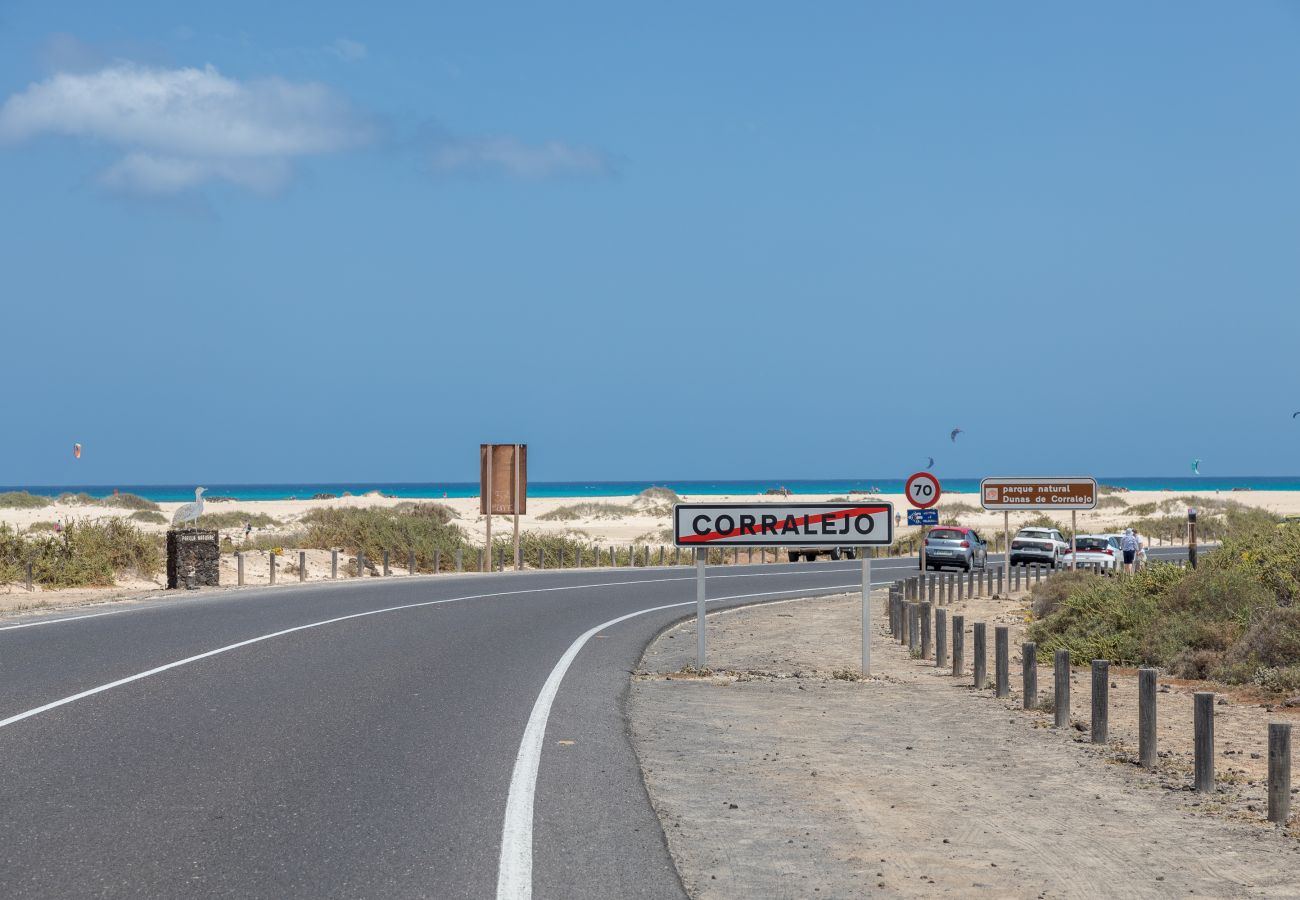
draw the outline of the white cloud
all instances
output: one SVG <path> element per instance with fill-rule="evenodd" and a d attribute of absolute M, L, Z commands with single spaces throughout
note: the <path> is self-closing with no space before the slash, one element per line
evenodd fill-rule
<path fill-rule="evenodd" d="M 607 176 L 613 174 L 613 165 L 606 155 L 596 150 L 555 141 L 536 144 L 525 143 L 512 136 L 480 138 L 462 138 L 444 137 L 436 143 L 432 156 L 432 164 L 435 171 L 442 173 L 494 174 L 527 179 L 539 179 L 562 176 Z"/>
<path fill-rule="evenodd" d="M 339 38 L 325 48 L 329 52 L 345 62 L 357 62 L 365 59 L 369 53 L 365 44 L 345 38 Z"/>
<path fill-rule="evenodd" d="M 243 82 L 223 76 L 214 67 L 167 69 L 117 63 L 88 74 L 62 72 L 9 97 L 0 109 L 0 141 L 17 142 L 48 134 L 87 138 L 122 148 L 126 155 L 101 175 L 103 184 L 123 189 L 159 193 L 175 192 L 216 180 L 260 191 L 274 190 L 290 176 L 292 162 L 299 157 L 337 152 L 365 144 L 373 138 L 372 128 L 323 84 L 289 82 L 278 78 Z"/>

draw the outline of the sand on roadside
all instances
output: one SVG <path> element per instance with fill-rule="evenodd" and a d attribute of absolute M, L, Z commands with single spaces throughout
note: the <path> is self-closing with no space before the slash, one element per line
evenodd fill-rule
<path fill-rule="evenodd" d="M 1020 710 L 1018 652 L 1010 665 L 1017 693 L 1004 701 L 971 687 L 972 640 L 967 633 L 967 671 L 960 679 L 910 655 L 887 638 L 883 595 L 876 605 L 874 674 L 869 680 L 843 680 L 858 668 L 859 600 L 851 596 L 771 604 L 708 617 L 711 676 L 679 674 L 694 661 L 693 621 L 668 630 L 649 646 L 629 689 L 628 720 L 651 798 L 692 897 L 1008 896 L 1033 897 L 1300 896 L 1300 843 L 1295 832 L 1264 823 L 1262 769 L 1266 764 L 1266 723 L 1292 711 L 1265 711 L 1236 695 L 1216 711 L 1216 760 L 1221 790 L 1207 797 L 1190 792 L 1192 684 L 1174 683 L 1159 698 L 1161 758 L 1155 773 L 1136 767 L 1135 675 L 1112 670 L 1110 743 L 1094 748 L 1087 734 L 1089 674 L 1073 671 L 1073 726 L 1062 733 L 1051 726 L 1051 714 Z M 1016 651 L 1024 621 L 1021 602 L 970 600 L 944 609 L 988 624 L 991 655 L 994 625 L 1008 625 Z M 1051 691 L 1050 670 L 1039 669 L 1040 690 Z"/>

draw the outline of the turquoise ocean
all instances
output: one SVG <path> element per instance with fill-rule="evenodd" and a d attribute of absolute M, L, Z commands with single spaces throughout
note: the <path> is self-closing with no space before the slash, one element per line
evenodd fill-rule
<path fill-rule="evenodd" d="M 667 486 L 681 495 L 757 494 L 783 487 L 794 493 L 839 494 L 876 488 L 886 493 L 903 493 L 904 478 L 878 478 L 852 479 L 662 480 L 626 481 L 574 481 L 532 482 L 527 489 L 529 497 L 604 497 L 634 495 L 651 486 Z M 308 499 L 318 494 L 359 495 L 374 491 L 403 498 L 420 499 L 478 496 L 478 482 L 343 482 L 335 483 L 229 484 L 207 483 L 207 498 L 220 497 L 242 500 Z M 1174 477 L 1100 477 L 1100 483 L 1131 490 L 1165 490 L 1201 494 L 1237 490 L 1267 491 L 1300 490 L 1300 476 Z M 122 484 L 118 485 L 0 486 L 0 491 L 24 491 L 47 496 L 81 492 L 97 497 L 109 496 L 115 490 L 162 502 L 193 499 L 194 485 Z M 978 493 L 979 478 L 942 478 L 944 493 Z"/>

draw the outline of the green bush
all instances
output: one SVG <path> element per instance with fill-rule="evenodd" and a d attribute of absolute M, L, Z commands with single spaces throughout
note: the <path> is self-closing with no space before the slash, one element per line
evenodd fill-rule
<path fill-rule="evenodd" d="M 162 569 L 163 551 L 161 537 L 143 534 L 133 523 L 121 518 L 107 518 L 90 522 L 68 521 L 60 534 L 23 538 L 6 526 L 0 526 L 0 578 L 7 582 L 19 578 L 27 561 L 33 563 L 33 580 L 43 587 L 51 589 L 113 585 L 118 574 L 134 573 L 147 577 L 154 577 Z"/>
<path fill-rule="evenodd" d="M 537 517 L 539 521 L 570 521 L 580 519 L 613 519 L 636 515 L 638 510 L 631 505 L 586 501 L 575 504 L 558 507 Z"/>
<path fill-rule="evenodd" d="M 403 565 L 409 550 L 415 550 L 418 569 L 426 572 L 432 569 L 436 551 L 440 551 L 442 569 L 454 568 L 454 554 L 457 549 L 465 550 L 467 568 L 471 568 L 470 559 L 476 559 L 477 545 L 472 545 L 461 528 L 444 520 L 445 513 L 437 511 L 436 504 L 419 504 L 413 509 L 360 508 L 333 508 L 312 510 L 302 518 L 302 534 L 296 535 L 293 543 L 283 537 L 284 546 L 325 549 L 340 548 L 352 554 L 360 550 L 371 560 L 380 560 L 385 549 L 391 551 L 397 564 Z"/>
<path fill-rule="evenodd" d="M 154 524 L 168 524 L 168 519 L 161 512 L 147 509 L 140 509 L 132 513 L 128 518 L 132 520 Z"/>
<path fill-rule="evenodd" d="M 682 502 L 681 497 L 673 490 L 666 487 L 652 486 L 640 492 L 639 498 L 657 503 L 670 505 Z"/>
<path fill-rule="evenodd" d="M 64 505 L 81 505 L 86 506 L 97 505 L 99 501 L 94 497 L 84 492 L 77 493 L 65 492 L 57 496 L 57 503 Z"/>
<path fill-rule="evenodd" d="M 161 508 L 157 503 L 131 493 L 122 493 L 104 498 L 97 502 L 104 506 L 125 508 L 134 510 L 159 512 Z"/>
<path fill-rule="evenodd" d="M 1034 591 L 1034 611 L 1040 618 L 1029 629 L 1045 658 L 1058 648 L 1069 648 L 1078 660 L 1096 658 L 1163 666 L 1177 677 L 1212 678 L 1231 683 L 1254 683 L 1268 690 L 1291 690 L 1290 684 L 1300 687 L 1300 544 L 1300 529 L 1278 527 L 1277 516 L 1230 502 L 1220 502 L 1217 520 L 1223 536 L 1221 549 L 1203 554 L 1198 569 L 1185 569 L 1166 564 L 1153 564 L 1130 578 L 1103 579 L 1087 576 L 1059 576 Z"/>
<path fill-rule="evenodd" d="M 58 523 L 51 521 L 42 521 L 33 522 L 27 526 L 27 532 L 53 531 Z"/>
<path fill-rule="evenodd" d="M 27 492 L 2 492 L 0 496 L 0 508 L 29 509 L 41 508 L 51 505 L 51 498 L 31 494 Z"/>
<path fill-rule="evenodd" d="M 224 510 L 219 512 L 205 513 L 194 523 L 193 527 L 210 529 L 233 528 L 243 528 L 246 523 L 251 524 L 254 528 L 271 527 L 277 527 L 281 525 L 280 521 L 264 513 L 258 512 L 248 512 L 236 510 Z"/>

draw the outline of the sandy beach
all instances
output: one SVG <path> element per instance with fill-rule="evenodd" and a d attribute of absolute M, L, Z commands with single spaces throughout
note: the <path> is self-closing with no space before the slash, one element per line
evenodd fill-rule
<path fill-rule="evenodd" d="M 520 529 L 547 534 L 568 534 L 598 543 L 671 543 L 668 506 L 660 503 L 649 503 L 635 495 L 604 497 L 562 497 L 528 498 L 529 515 L 520 516 Z M 255 501 L 211 501 L 206 504 L 206 513 L 244 513 L 267 516 L 281 524 L 254 528 L 255 533 L 292 532 L 302 517 L 313 509 L 352 507 L 390 507 L 413 502 L 440 503 L 454 510 L 457 522 L 475 542 L 482 542 L 487 527 L 476 497 L 413 501 L 374 494 L 330 499 L 298 499 Z M 1102 496 L 1100 508 L 1078 514 L 1080 532 L 1115 530 L 1141 517 L 1185 516 L 1187 493 L 1167 491 L 1121 492 Z M 35 523 L 131 516 L 132 510 L 104 506 L 56 503 L 35 509 L 0 508 L 0 521 L 24 532 Z M 943 521 L 953 520 L 992 536 L 1002 528 L 1003 514 L 981 510 L 978 495 L 973 493 L 945 493 L 937 507 Z M 1300 514 L 1300 491 L 1243 491 L 1206 494 L 1200 496 L 1261 508 L 1280 515 Z M 682 500 L 693 502 L 775 502 L 783 498 L 760 494 L 726 494 L 722 495 L 683 495 Z M 892 503 L 897 513 L 905 516 L 908 505 L 903 494 L 854 494 L 849 499 L 885 500 Z M 789 502 L 819 502 L 845 499 L 843 494 L 791 494 Z M 498 516 L 494 518 L 494 535 L 505 534 L 513 526 L 510 516 Z M 1042 513 L 1025 512 L 1010 514 L 1011 529 Z M 168 525 L 141 522 L 142 531 L 165 533 Z M 181 503 L 160 503 L 161 510 L 169 521 Z M 919 533 L 920 528 L 909 528 L 904 522 L 895 533 L 903 537 Z M 583 510 L 572 518 L 554 516 L 568 506 Z M 1061 526 L 1070 526 L 1070 513 L 1058 513 L 1053 517 Z M 233 535 L 242 529 L 228 528 L 222 531 Z"/>

